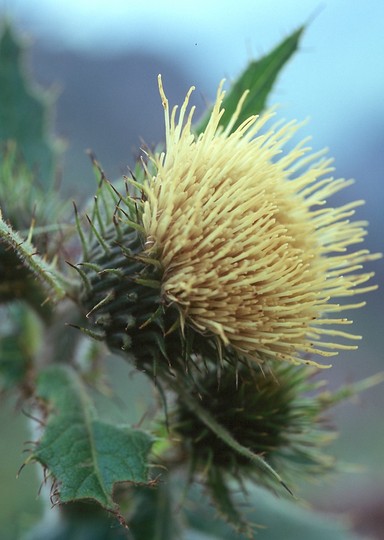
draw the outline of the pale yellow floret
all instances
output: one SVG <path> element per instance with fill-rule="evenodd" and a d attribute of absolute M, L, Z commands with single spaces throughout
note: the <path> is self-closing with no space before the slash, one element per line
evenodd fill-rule
<path fill-rule="evenodd" d="M 188 110 L 191 87 L 177 116 L 176 106 L 171 112 L 159 77 L 159 89 L 165 113 L 166 147 L 164 152 L 153 157 L 156 168 L 156 175 L 148 178 L 145 190 L 147 198 L 144 204 L 143 223 L 148 239 L 148 249 L 155 252 L 163 268 L 162 292 L 164 303 L 178 306 L 183 324 L 189 324 L 200 332 L 219 336 L 224 344 L 259 362 L 269 358 L 318 365 L 309 358 L 313 355 L 334 356 L 338 350 L 353 349 L 357 346 L 323 341 L 327 337 L 357 340 L 359 336 L 336 330 L 333 326 L 350 324 L 346 318 L 324 318 L 328 314 L 359 307 L 365 303 L 339 305 L 334 299 L 374 290 L 375 286 L 361 286 L 372 277 L 372 273 L 357 273 L 365 262 L 379 258 L 365 250 L 350 252 L 350 246 L 362 242 L 366 233 L 364 221 L 351 221 L 356 208 L 364 202 L 357 201 L 335 208 L 326 205 L 330 196 L 351 184 L 351 180 L 333 179 L 331 161 L 321 152 L 312 153 L 305 140 L 284 156 L 282 149 L 297 131 L 299 124 L 278 122 L 268 130 L 267 125 L 275 112 L 269 111 L 260 116 L 251 116 L 231 133 L 246 98 L 244 94 L 229 125 L 224 129 L 219 125 L 223 110 L 221 106 L 224 95 L 221 82 L 206 130 L 196 138 L 192 129 L 193 107 Z"/>

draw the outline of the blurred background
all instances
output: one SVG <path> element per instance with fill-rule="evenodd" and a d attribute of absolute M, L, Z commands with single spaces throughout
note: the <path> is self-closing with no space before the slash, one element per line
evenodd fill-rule
<path fill-rule="evenodd" d="M 383 251 L 384 163 L 384 1 L 367 0 L 363 2 L 303 0 L 238 0 L 234 2 L 198 0 L 183 4 L 168 0 L 148 0 L 141 2 L 126 0 L 9 0 L 0 2 L 0 17 L 12 20 L 29 46 L 28 67 L 42 87 L 55 89 L 57 104 L 54 124 L 56 133 L 65 141 L 67 149 L 62 164 L 62 190 L 70 199 L 81 200 L 93 190 L 94 178 L 86 149 L 92 148 L 110 179 L 126 173 L 142 143 L 153 144 L 163 139 L 163 113 L 157 89 L 157 74 L 162 72 L 165 89 L 171 104 L 181 103 L 190 85 L 195 85 L 194 101 L 199 114 L 214 99 L 218 83 L 224 77 L 229 81 L 236 78 L 249 61 L 268 52 L 300 25 L 308 24 L 300 50 L 283 70 L 269 103 L 280 103 L 279 117 L 311 120 L 301 129 L 299 138 L 311 135 L 314 150 L 329 147 L 339 177 L 354 177 L 356 183 L 333 199 L 335 205 L 362 198 L 367 202 L 358 212 L 358 218 L 370 220 L 370 228 L 366 246 L 372 251 Z M 343 404 L 334 411 L 331 422 L 341 431 L 333 450 L 344 463 L 363 465 L 362 471 L 342 473 L 321 484 L 303 486 L 299 495 L 308 498 L 316 508 L 352 516 L 357 530 L 370 533 L 373 538 L 384 538 L 384 389 L 383 384 L 363 394 L 353 403 Z M 14 415 L 12 402 L 0 410 L 0 489 L 7 502 L 0 505 L 0 537 L 9 540 L 17 537 L 18 532 L 38 518 L 42 503 L 37 497 L 38 482 L 33 465 L 27 468 L 16 483 L 14 479 L 22 460 L 22 444 L 29 436 L 25 428 L 25 420 Z M 349 315 L 355 320 L 355 332 L 364 336 L 359 351 L 336 357 L 333 369 L 323 373 L 333 389 L 342 383 L 351 382 L 384 370 L 384 339 L 382 309 L 384 298 L 384 264 L 382 260 L 371 265 L 382 288 L 367 297 L 368 306 Z"/>

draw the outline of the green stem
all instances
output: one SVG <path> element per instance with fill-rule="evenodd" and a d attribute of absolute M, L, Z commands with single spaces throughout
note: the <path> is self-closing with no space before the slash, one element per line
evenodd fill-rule
<path fill-rule="evenodd" d="M 66 281 L 63 275 L 46 262 L 41 256 L 37 254 L 34 245 L 30 242 L 25 240 L 2 219 L 2 215 L 0 210 L 0 238 L 6 246 L 11 247 L 21 260 L 24 266 L 30 270 L 34 274 L 50 288 L 54 293 L 57 300 L 64 298 L 68 292 L 64 286 Z"/>

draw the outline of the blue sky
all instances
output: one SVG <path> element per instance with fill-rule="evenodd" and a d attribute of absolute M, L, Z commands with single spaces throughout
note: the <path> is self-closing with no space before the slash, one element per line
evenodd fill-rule
<path fill-rule="evenodd" d="M 189 60 L 198 62 L 205 57 L 205 62 L 214 63 L 220 66 L 220 55 L 225 62 L 226 70 L 234 67 L 249 54 L 257 54 L 267 49 L 283 35 L 299 24 L 309 21 L 308 39 L 311 49 L 321 43 L 320 53 L 336 52 L 344 42 L 353 55 L 363 56 L 377 49 L 377 57 L 384 46 L 383 31 L 384 3 L 379 0 L 369 0 L 353 3 L 347 0 L 320 2 L 316 0 L 241 0 L 226 2 L 222 0 L 200 0 L 178 5 L 172 0 L 138 2 L 127 0 L 10 0 L 1 0 L 0 5 L 7 11 L 24 20 L 31 29 L 40 36 L 49 38 L 58 45 L 65 43 L 74 47 L 109 51 L 121 47 L 144 46 L 162 48 L 171 52 L 190 56 Z M 384 82 L 384 74 L 381 70 L 380 79 Z"/>
<path fill-rule="evenodd" d="M 188 68 L 189 84 L 208 91 L 208 99 L 214 97 L 218 82 L 224 77 L 230 80 L 236 77 L 251 58 L 256 58 L 269 50 L 301 24 L 309 22 L 299 52 L 281 74 L 269 103 L 281 104 L 279 114 L 289 119 L 310 120 L 301 131 L 302 136 L 312 135 L 314 148 L 329 147 L 331 153 L 342 166 L 342 174 L 354 175 L 367 165 L 375 171 L 360 186 L 374 213 L 381 215 L 384 202 L 382 185 L 384 166 L 384 70 L 382 60 L 384 53 L 384 0 L 366 0 L 358 2 L 347 0 L 331 0 L 321 3 L 317 0 L 200 0 L 183 3 L 172 0 L 147 0 L 143 2 L 128 0 L 12 0 L 0 0 L 0 12 L 8 12 L 34 40 L 55 49 L 68 49 L 106 56 L 125 50 L 154 51 Z"/>
<path fill-rule="evenodd" d="M 254 58 L 267 51 L 300 24 L 308 21 L 309 25 L 302 43 L 302 51 L 285 71 L 271 99 L 282 104 L 284 115 L 301 119 L 311 117 L 318 145 L 331 144 L 341 117 L 349 130 L 362 129 L 358 122 L 373 112 L 384 119 L 384 102 L 382 98 L 384 85 L 384 70 L 381 65 L 384 51 L 384 2 L 380 0 L 353 2 L 349 0 L 332 0 L 321 3 L 317 0 L 252 0 L 222 1 L 196 0 L 192 3 L 177 4 L 172 0 L 138 2 L 126 0 L 28 0 L 0 0 L 0 5 L 17 19 L 37 41 L 49 41 L 52 47 L 86 50 L 93 54 L 108 54 L 128 48 L 156 50 L 187 64 L 195 76 L 191 83 L 198 85 L 202 78 L 214 90 L 221 77 L 235 78 L 250 58 Z"/>

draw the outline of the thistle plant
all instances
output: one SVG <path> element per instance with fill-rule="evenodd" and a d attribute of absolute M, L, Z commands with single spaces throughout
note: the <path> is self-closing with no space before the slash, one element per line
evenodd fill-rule
<path fill-rule="evenodd" d="M 39 116 L 38 138 L 51 153 L 42 163 L 37 177 L 25 139 L 12 128 L 18 121 L 2 112 L 10 127 L 2 132 L 0 255 L 2 318 L 7 321 L 2 334 L 0 365 L 6 390 L 14 389 L 40 420 L 40 429 L 25 463 L 36 462 L 43 466 L 45 482 L 51 484 L 51 501 L 61 509 L 62 521 L 44 529 L 44 538 L 71 538 L 81 533 L 93 538 L 165 539 L 194 538 L 254 538 L 256 522 L 263 525 L 263 515 L 244 512 L 235 495 L 239 489 L 246 495 L 254 485 L 294 500 L 297 479 L 329 474 L 336 466 L 326 447 L 333 437 L 326 420 L 330 407 L 381 380 L 379 376 L 329 393 L 318 374 L 340 350 L 354 350 L 359 337 L 343 328 L 352 323 L 343 313 L 365 305 L 361 299 L 340 303 L 342 299 L 375 290 L 372 274 L 362 267 L 380 256 L 356 246 L 365 240 L 367 222 L 352 219 L 360 200 L 331 207 L 327 198 L 349 186 L 352 181 L 334 178 L 332 161 L 323 151 L 313 152 L 305 139 L 288 152 L 285 148 L 300 127 L 300 123 L 277 120 L 276 110 L 266 108 L 268 94 L 281 68 L 296 49 L 303 30 L 299 29 L 259 62 L 252 63 L 226 93 L 221 81 L 212 107 L 202 120 L 195 122 L 193 107 L 188 106 L 192 87 L 180 108 L 170 108 L 160 75 L 157 83 L 165 120 L 165 145 L 144 152 L 130 176 L 111 181 L 93 157 L 97 181 L 96 195 L 86 204 L 75 203 L 73 212 L 57 212 L 63 205 L 54 188 L 54 176 L 45 165 L 55 158 L 54 144 L 47 144 L 44 123 Z M 157 410 L 147 429 L 107 422 L 98 416 L 90 386 L 102 393 L 109 349 L 146 376 L 157 398 Z M 5 29 L 0 46 L 0 54 L 17 74 L 19 95 L 41 110 L 42 98 L 30 92 L 17 63 L 9 62 L 8 54 L 18 57 L 18 47 L 10 29 Z M 204 485 L 205 498 L 215 505 L 224 523 L 197 523 L 201 506 L 192 499 L 196 485 Z M 21 346 L 19 337 L 33 325 L 36 342 Z M 342 526 L 334 524 L 334 538 L 352 538 Z M 42 538 L 40 527 L 27 538 Z M 4 74 L 6 86 L 16 78 Z M 252 511 L 254 501 L 249 496 L 246 503 Z M 182 509 L 174 513 L 175 500 Z"/>

